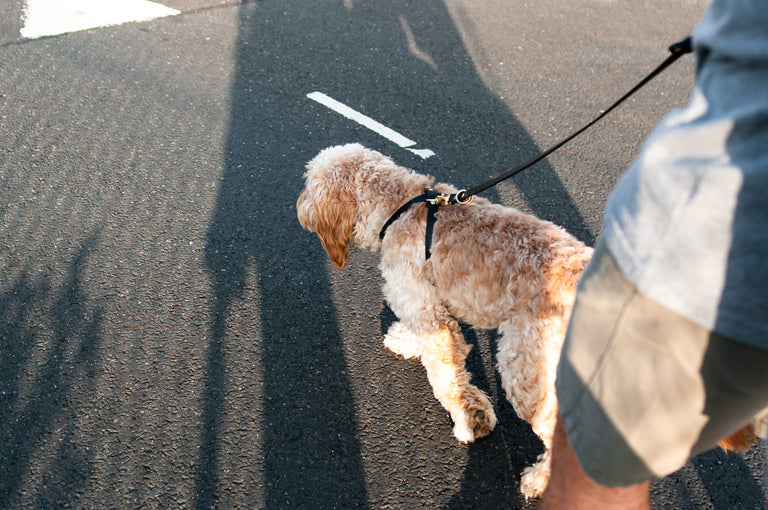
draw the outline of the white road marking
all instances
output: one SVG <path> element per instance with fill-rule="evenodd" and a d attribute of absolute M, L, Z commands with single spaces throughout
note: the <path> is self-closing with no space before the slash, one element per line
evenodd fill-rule
<path fill-rule="evenodd" d="M 307 93 L 307 97 L 323 105 L 347 118 L 356 122 L 384 137 L 395 143 L 401 147 L 419 156 L 423 159 L 427 159 L 436 153 L 428 149 L 416 149 L 412 148 L 416 142 L 385 126 L 367 116 L 320 92 Z"/>
<path fill-rule="evenodd" d="M 51 36 L 99 27 L 109 26 L 138 21 L 147 21 L 156 18 L 180 14 L 180 11 L 146 0 L 27 0 L 23 16 L 24 25 L 21 31 L 21 36 L 28 39 Z"/>

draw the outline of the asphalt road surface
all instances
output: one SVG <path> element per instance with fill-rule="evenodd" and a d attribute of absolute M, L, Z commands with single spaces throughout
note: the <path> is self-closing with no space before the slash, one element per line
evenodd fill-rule
<path fill-rule="evenodd" d="M 356 141 L 392 156 L 398 163 L 466 188 L 522 162 L 581 125 L 623 93 L 666 56 L 665 47 L 689 34 L 705 7 L 703 0 L 616 2 L 608 0 L 282 1 L 166 0 L 180 15 L 38 38 L 23 38 L 25 0 L 3 0 L 0 10 L 0 508 L 440 508 L 536 508 L 519 495 L 519 473 L 542 449 L 536 438 L 506 402 L 494 369 L 494 331 L 464 329 L 474 347 L 469 363 L 477 384 L 493 396 L 501 424 L 491 436 L 467 447 L 452 439 L 450 418 L 434 399 L 422 368 L 387 351 L 380 340 L 394 316 L 382 301 L 376 255 L 353 252 L 346 271 L 334 272 L 316 237 L 300 229 L 294 212 L 304 164 L 325 146 Z M 561 224 L 584 241 L 594 243 L 608 193 L 663 113 L 685 102 L 692 83 L 693 61 L 686 57 L 595 128 L 552 157 L 483 195 Z M 762 509 L 765 463 L 760 447 L 742 454 L 706 453 L 652 486 L 654 508 Z M 305 96 L 319 90 L 435 152 L 426 160 Z"/>

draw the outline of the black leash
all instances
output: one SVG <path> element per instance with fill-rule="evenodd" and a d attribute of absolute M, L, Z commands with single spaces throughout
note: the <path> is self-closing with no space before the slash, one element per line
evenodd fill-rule
<path fill-rule="evenodd" d="M 691 36 L 672 45 L 668 48 L 670 55 L 655 69 L 628 92 L 590 122 L 583 127 L 532 159 L 486 182 L 465 191 L 458 193 L 458 199 L 463 202 L 470 197 L 487 189 L 509 178 L 539 162 L 591 127 L 616 108 L 677 60 L 684 55 L 692 52 Z"/>
<path fill-rule="evenodd" d="M 387 221 L 380 231 L 380 239 L 384 238 L 387 228 L 414 204 L 426 202 L 428 210 L 427 219 L 427 228 L 425 244 L 425 251 L 426 259 L 430 258 L 432 231 L 435 221 L 435 214 L 441 205 L 458 203 L 467 204 L 471 202 L 473 196 L 499 183 L 536 164 L 591 127 L 616 108 L 677 60 L 684 55 L 692 52 L 691 36 L 668 47 L 670 55 L 655 69 L 628 92 L 586 125 L 532 159 L 486 182 L 467 190 L 462 190 L 455 194 L 447 195 L 428 188 L 423 194 L 410 200 L 401 206 Z"/>

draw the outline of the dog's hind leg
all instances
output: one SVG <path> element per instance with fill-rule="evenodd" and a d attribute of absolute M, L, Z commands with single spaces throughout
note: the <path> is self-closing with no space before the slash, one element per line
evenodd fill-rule
<path fill-rule="evenodd" d="M 508 399 L 519 416 L 530 424 L 534 432 L 543 441 L 545 451 L 540 455 L 535 464 L 526 468 L 523 472 L 521 480 L 521 492 L 527 497 L 539 497 L 549 483 L 551 460 L 550 452 L 558 410 L 554 384 L 557 365 L 565 327 L 565 323 L 558 315 L 539 322 L 524 316 L 516 320 L 507 321 L 498 328 L 501 335 L 497 356 L 498 367 L 502 380 L 502 384 Z"/>
<path fill-rule="evenodd" d="M 548 484 L 551 473 L 551 449 L 557 415 L 557 403 L 554 391 L 547 393 L 531 423 L 533 430 L 543 442 L 545 450 L 539 456 L 534 464 L 523 470 L 520 485 L 521 493 L 527 498 L 535 498 L 541 496 Z"/>

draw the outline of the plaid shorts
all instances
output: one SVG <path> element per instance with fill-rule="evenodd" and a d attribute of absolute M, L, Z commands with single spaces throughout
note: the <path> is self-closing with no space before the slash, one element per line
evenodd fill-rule
<path fill-rule="evenodd" d="M 569 441 L 585 473 L 603 486 L 625 486 L 643 482 L 677 471 L 691 456 L 712 448 L 722 438 L 739 429 L 768 407 L 768 352 L 720 336 L 694 323 L 641 294 L 622 274 L 602 241 L 598 241 L 594 257 L 582 276 L 558 369 L 556 384 L 560 413 Z"/>

